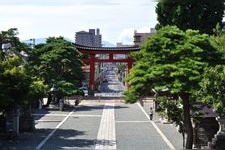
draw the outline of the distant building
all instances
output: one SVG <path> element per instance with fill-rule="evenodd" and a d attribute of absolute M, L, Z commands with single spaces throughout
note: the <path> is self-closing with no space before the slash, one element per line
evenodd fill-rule
<path fill-rule="evenodd" d="M 124 44 L 120 42 L 116 44 L 116 47 L 125 47 L 134 46 L 132 45 Z"/>
<path fill-rule="evenodd" d="M 95 29 L 89 29 L 89 32 L 83 31 L 76 32 L 75 37 L 75 43 L 77 44 L 89 46 L 100 47 L 102 46 L 102 35 L 100 34 L 100 30 L 98 29 L 97 28 L 95 32 Z"/>
<path fill-rule="evenodd" d="M 151 28 L 149 33 L 138 33 L 135 29 L 134 34 L 134 45 L 141 46 L 149 37 L 153 35 L 156 31 L 154 28 Z"/>
<path fill-rule="evenodd" d="M 127 54 L 116 54 L 118 55 L 114 55 L 115 59 L 124 59 L 128 57 Z M 118 42 L 117 44 L 116 42 L 116 47 L 131 47 L 135 45 L 123 44 L 122 42 Z"/>

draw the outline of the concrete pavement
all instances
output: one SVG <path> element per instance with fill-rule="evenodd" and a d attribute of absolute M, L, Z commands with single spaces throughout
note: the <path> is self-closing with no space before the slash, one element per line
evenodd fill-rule
<path fill-rule="evenodd" d="M 174 126 L 167 124 L 162 124 L 154 114 L 153 122 L 149 120 L 144 110 L 147 110 L 148 105 L 146 102 L 144 109 L 140 107 L 139 103 L 133 104 L 123 104 L 120 100 L 110 99 L 105 100 L 90 100 L 82 101 L 79 107 L 66 109 L 64 112 L 47 110 L 37 111 L 33 114 L 36 119 L 36 131 L 33 133 L 22 133 L 19 139 L 11 141 L 5 141 L 0 144 L 0 149 L 74 149 L 111 149 L 134 150 L 140 149 L 143 150 L 148 150 L 181 149 L 182 147 L 182 139 Z M 162 134 L 159 134 L 161 130 Z"/>
<path fill-rule="evenodd" d="M 182 136 L 178 131 L 177 127 L 173 124 L 166 122 L 163 120 L 162 119 L 157 113 L 154 113 L 153 117 L 153 121 L 162 132 L 169 140 L 173 146 L 177 149 L 183 149 L 183 138 Z M 152 100 L 147 100 L 146 102 L 146 99 L 143 103 L 143 108 L 148 115 L 149 111 L 149 108 L 152 107 L 154 108 L 155 107 Z"/>

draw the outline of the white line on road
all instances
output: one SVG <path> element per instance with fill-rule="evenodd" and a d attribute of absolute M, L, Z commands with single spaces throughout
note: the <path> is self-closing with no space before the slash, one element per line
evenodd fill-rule
<path fill-rule="evenodd" d="M 61 122 L 61 120 L 36 120 L 36 122 Z"/>
<path fill-rule="evenodd" d="M 53 116 L 64 117 L 68 115 L 69 114 L 32 114 L 32 116 Z"/>
<path fill-rule="evenodd" d="M 151 121 L 116 121 L 116 123 L 149 123 Z"/>
<path fill-rule="evenodd" d="M 71 115 L 71 117 L 101 117 L 101 115 Z"/>
<path fill-rule="evenodd" d="M 45 116 L 52 117 L 50 116 L 57 117 L 65 117 L 69 114 L 32 114 L 32 116 Z M 70 117 L 101 117 L 101 115 L 91 115 L 82 114 L 78 115 L 70 115 Z"/>
<path fill-rule="evenodd" d="M 170 148 L 171 149 L 175 149 L 175 148 L 172 144 L 166 137 L 158 127 L 153 121 L 150 121 L 151 123 L 157 131 L 161 136 L 165 142 Z M 150 119 L 149 116 L 144 109 L 140 104 L 141 103 L 137 103 L 137 104 L 146 116 L 149 120 Z"/>
<path fill-rule="evenodd" d="M 41 149 L 43 146 L 48 140 L 56 131 L 71 115 L 74 111 L 73 109 L 65 118 L 61 121 L 51 133 L 34 149 Z"/>

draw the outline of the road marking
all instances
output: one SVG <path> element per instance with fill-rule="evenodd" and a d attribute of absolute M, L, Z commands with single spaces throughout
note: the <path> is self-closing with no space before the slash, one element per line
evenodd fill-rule
<path fill-rule="evenodd" d="M 151 121 L 114 121 L 117 123 L 149 123 Z"/>
<path fill-rule="evenodd" d="M 68 115 L 69 114 L 32 114 L 32 116 L 53 116 L 64 117 Z"/>
<path fill-rule="evenodd" d="M 105 103 L 103 110 L 102 116 L 99 128 L 96 144 L 95 145 L 95 149 L 116 149 L 116 141 L 115 124 L 114 106 L 115 104 L 113 103 Z"/>
<path fill-rule="evenodd" d="M 74 111 L 73 109 L 65 118 L 61 121 L 51 133 L 34 149 L 41 149 L 43 146 L 49 139 L 57 130 L 71 115 Z"/>
<path fill-rule="evenodd" d="M 64 117 L 68 115 L 66 114 L 32 114 L 32 116 L 52 116 L 57 117 L 55 116 L 60 117 Z M 78 115 L 70 115 L 70 117 L 101 117 L 101 115 L 91 115 L 82 114 Z"/>
<path fill-rule="evenodd" d="M 158 127 L 153 121 L 150 121 L 150 122 L 161 136 L 165 142 L 170 148 L 171 149 L 175 149 L 175 148 L 172 144 L 166 137 Z M 141 103 L 137 103 L 137 104 L 146 116 L 149 120 L 150 119 L 149 116 L 144 109 L 140 104 Z"/>
<path fill-rule="evenodd" d="M 61 122 L 61 120 L 37 120 L 34 122 Z"/>
<path fill-rule="evenodd" d="M 71 117 L 101 117 L 101 115 L 71 115 Z"/>

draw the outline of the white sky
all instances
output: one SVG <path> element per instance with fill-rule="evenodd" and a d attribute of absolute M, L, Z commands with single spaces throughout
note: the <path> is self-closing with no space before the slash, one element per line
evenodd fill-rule
<path fill-rule="evenodd" d="M 45 38 L 51 36 L 63 36 L 68 38 L 74 40 L 75 33 L 82 30 L 87 31 L 91 28 L 99 28 L 103 40 L 115 44 L 118 42 L 122 42 L 125 44 L 133 44 L 133 36 L 134 30 L 141 32 L 150 32 L 150 28 L 154 28 L 157 22 L 156 18 L 155 5 L 158 3 L 147 0 L 0 0 L 0 31 L 6 30 L 10 28 L 18 28 L 19 34 L 19 38 L 22 40 L 26 40 L 32 38 Z"/>

